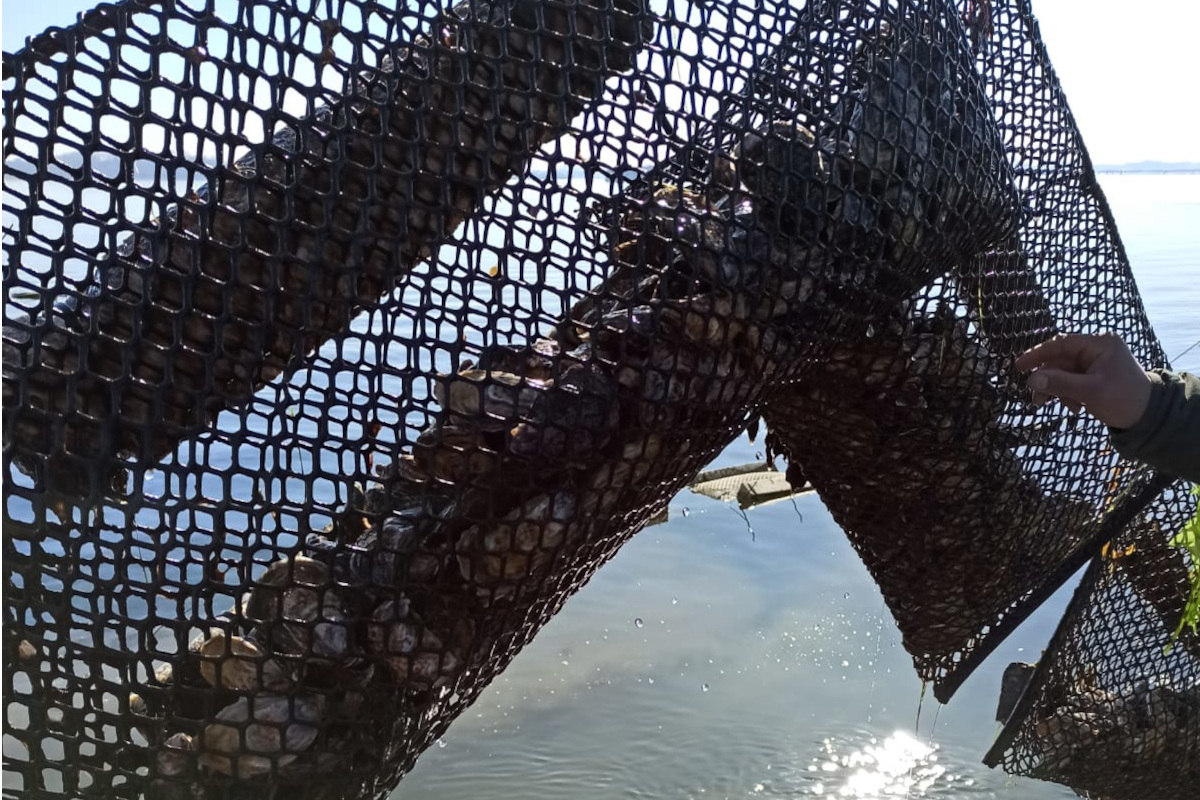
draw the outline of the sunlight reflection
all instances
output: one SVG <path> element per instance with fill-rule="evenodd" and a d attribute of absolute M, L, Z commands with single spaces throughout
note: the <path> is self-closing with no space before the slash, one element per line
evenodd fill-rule
<path fill-rule="evenodd" d="M 868 744 L 857 747 L 841 738 L 825 738 L 819 754 L 813 758 L 807 769 L 816 780 L 809 786 L 811 794 L 818 796 L 858 798 L 862 800 L 899 797 L 918 798 L 938 795 L 948 790 L 960 791 L 973 785 L 973 780 L 949 773 L 938 761 L 937 746 L 924 743 L 908 732 L 898 731 L 881 741 L 871 736 Z"/>

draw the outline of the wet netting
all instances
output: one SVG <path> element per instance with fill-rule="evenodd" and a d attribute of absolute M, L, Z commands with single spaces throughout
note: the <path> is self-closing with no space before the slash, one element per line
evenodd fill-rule
<path fill-rule="evenodd" d="M 1004 730 L 984 761 L 990 765 L 1002 764 L 1007 772 L 1060 781 L 1093 800 L 1133 800 L 1195 797 L 1200 783 L 1200 636 L 1179 636 L 1195 568 L 1186 561 L 1179 537 L 1164 536 L 1176 519 L 1192 517 L 1192 554 L 1200 540 L 1200 496 L 1182 487 L 1174 487 L 1140 511 L 1091 565 L 1051 643 L 1031 677 Z"/>
<path fill-rule="evenodd" d="M 1058 331 L 1117 331 L 1146 366 L 1168 366 L 1144 312 L 1114 225 L 1025 1 L 812 0 L 804 6 L 766 0 L 476 0 L 456 6 L 362 0 L 131 0 L 102 6 L 4 56 L 4 795 L 22 797 L 381 798 L 571 596 L 734 438 L 765 425 L 768 456 L 786 462 L 790 482 L 815 487 L 879 584 L 917 670 L 943 702 L 1014 627 L 1088 563 L 1077 599 L 1019 696 L 989 763 L 1109 797 L 1190 797 L 1200 745 L 1200 647 L 1183 614 L 1196 567 L 1181 536 L 1196 507 L 1184 484 L 1119 460 L 1098 422 L 1031 404 L 1012 357 Z"/>

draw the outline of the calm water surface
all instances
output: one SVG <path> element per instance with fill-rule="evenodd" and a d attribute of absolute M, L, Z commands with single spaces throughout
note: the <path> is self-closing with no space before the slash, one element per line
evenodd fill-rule
<path fill-rule="evenodd" d="M 1000 671 L 1012 660 L 1036 660 L 1064 608 L 1070 587 L 1058 594 L 1011 636 L 945 707 L 925 697 L 880 595 L 846 540 L 817 497 L 810 496 L 741 514 L 733 507 L 685 492 L 673 501 L 670 520 L 639 535 L 576 596 L 403 781 L 394 798 L 682 798 L 819 797 L 1072 798 L 1070 790 L 989 770 L 979 762 L 999 728 L 993 720 Z M 1175 358 L 1200 337 L 1200 176 L 1104 176 L 1100 178 L 1116 216 L 1152 321 L 1177 369 L 1200 370 L 1200 347 Z M 756 457 L 756 447 L 743 438 L 722 455 L 721 463 L 742 463 Z"/>

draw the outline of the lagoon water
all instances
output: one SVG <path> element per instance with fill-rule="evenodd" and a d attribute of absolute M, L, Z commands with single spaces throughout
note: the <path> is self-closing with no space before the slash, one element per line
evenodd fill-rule
<path fill-rule="evenodd" d="M 818 498 L 811 495 L 747 512 L 686 492 L 672 501 L 670 521 L 643 531 L 581 590 L 402 782 L 393 800 L 521 798 L 678 800 L 757 797 L 1070 799 L 1075 793 L 1056 785 L 1009 777 L 979 761 L 999 729 L 993 720 L 1000 673 L 1010 660 L 1036 660 L 1061 614 L 1074 580 L 1012 635 L 943 708 L 923 692 L 876 587 Z M 1200 337 L 1200 176 L 1196 175 L 1101 175 L 1101 182 L 1114 211 L 1150 316 L 1175 367 L 1200 372 L 1200 346 L 1176 358 Z M 745 463 L 758 455 L 755 446 L 742 438 L 717 463 Z"/>

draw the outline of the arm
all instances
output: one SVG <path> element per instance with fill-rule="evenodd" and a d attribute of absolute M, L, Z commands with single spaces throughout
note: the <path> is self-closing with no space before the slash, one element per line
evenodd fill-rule
<path fill-rule="evenodd" d="M 1195 483 L 1200 483 L 1200 377 L 1186 373 L 1175 373 L 1164 370 L 1152 370 L 1147 373 L 1152 385 L 1148 405 L 1138 422 L 1129 428 L 1110 428 L 1113 447 L 1122 457 L 1143 462 L 1164 472 L 1177 475 Z"/>

